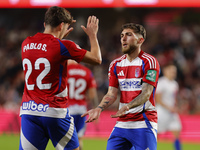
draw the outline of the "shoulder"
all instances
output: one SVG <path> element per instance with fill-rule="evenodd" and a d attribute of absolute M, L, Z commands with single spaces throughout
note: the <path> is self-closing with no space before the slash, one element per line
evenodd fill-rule
<path fill-rule="evenodd" d="M 70 40 L 62 39 L 63 40 L 58 39 L 61 43 L 66 44 L 76 44 L 74 42 Z"/>
<path fill-rule="evenodd" d="M 114 67 L 116 63 L 120 62 L 126 58 L 126 55 L 125 54 L 123 55 L 122 56 L 115 59 L 110 63 L 110 67 L 109 67 L 110 69 L 113 65 Z"/>
<path fill-rule="evenodd" d="M 159 83 L 163 82 L 167 82 L 166 78 L 163 76 L 161 77 L 160 77 L 158 81 Z"/>
<path fill-rule="evenodd" d="M 139 58 L 143 60 L 144 64 L 148 65 L 150 69 L 159 69 L 160 67 L 158 62 L 156 58 L 150 54 L 143 52 L 140 56 L 139 54 Z"/>

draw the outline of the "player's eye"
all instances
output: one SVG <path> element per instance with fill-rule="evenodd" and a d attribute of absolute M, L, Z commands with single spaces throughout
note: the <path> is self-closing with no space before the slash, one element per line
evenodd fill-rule
<path fill-rule="evenodd" d="M 129 33 L 128 31 L 127 36 L 132 36 L 133 35 L 130 31 Z"/>

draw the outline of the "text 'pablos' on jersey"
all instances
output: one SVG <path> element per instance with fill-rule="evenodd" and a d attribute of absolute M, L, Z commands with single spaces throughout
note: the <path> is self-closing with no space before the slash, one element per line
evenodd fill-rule
<path fill-rule="evenodd" d="M 119 105 L 119 109 L 123 106 L 130 102 L 140 94 L 142 90 L 142 83 L 144 83 L 145 82 L 154 86 L 154 89 L 149 99 L 146 103 L 131 109 L 123 116 L 118 118 L 118 121 L 116 125 L 117 127 L 130 128 L 143 128 L 147 127 L 146 123 L 144 122 L 148 120 L 155 129 L 157 128 L 157 113 L 155 107 L 155 101 L 154 97 L 158 80 L 160 69 L 160 67 L 158 61 L 152 56 L 142 51 L 141 51 L 137 58 L 136 58 L 131 62 L 127 59 L 127 55 L 124 55 L 119 58 L 118 58 L 111 62 L 109 69 L 109 75 L 108 73 L 109 81 L 109 86 L 115 87 L 120 89 L 121 93 L 121 96 Z"/>
<path fill-rule="evenodd" d="M 22 63 L 24 72 L 25 80 L 25 85 L 24 90 L 20 112 L 20 115 L 25 114 L 35 115 L 40 116 L 46 116 L 60 118 L 65 118 L 67 111 L 67 82 L 66 80 L 67 76 L 67 59 L 73 59 L 79 62 L 82 60 L 87 50 L 82 49 L 77 45 L 73 42 L 68 40 L 61 40 L 57 38 L 50 34 L 37 33 L 36 35 L 28 37 L 23 41 L 21 55 L 22 53 Z"/>

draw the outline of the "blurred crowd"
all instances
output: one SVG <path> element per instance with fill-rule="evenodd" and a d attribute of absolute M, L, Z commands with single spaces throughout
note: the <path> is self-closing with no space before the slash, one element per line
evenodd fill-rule
<path fill-rule="evenodd" d="M 143 51 L 147 52 L 155 56 L 158 60 L 161 67 L 169 62 L 173 62 L 178 67 L 178 74 L 177 78 L 180 88 L 178 95 L 178 99 L 177 103 L 179 108 L 179 113 L 189 114 L 200 113 L 200 16 L 200 10 L 193 8 L 111 8 L 101 8 L 95 9 L 90 8 L 86 9 L 68 9 L 77 21 L 73 26 L 74 30 L 67 38 L 79 44 L 82 48 L 89 49 L 90 47 L 89 42 L 87 37 L 80 27 L 80 25 L 86 25 L 87 17 L 90 15 L 96 15 L 100 20 L 98 37 L 102 52 L 103 61 L 101 65 L 93 67 L 86 64 L 93 72 L 98 84 L 98 88 L 99 102 L 107 90 L 108 86 L 108 81 L 107 74 L 109 65 L 112 60 L 122 55 L 121 50 L 120 39 L 121 25 L 130 22 L 138 23 L 144 25 L 147 31 L 147 38 L 142 47 Z M 24 78 L 21 61 L 21 43 L 27 36 L 31 36 L 38 32 L 43 32 L 43 17 L 46 9 L 1 9 L 0 12 L 0 90 L 0 109 L 1 107 L 15 111 L 19 109 L 23 92 Z M 117 109 L 117 105 L 114 105 L 108 109 Z"/>

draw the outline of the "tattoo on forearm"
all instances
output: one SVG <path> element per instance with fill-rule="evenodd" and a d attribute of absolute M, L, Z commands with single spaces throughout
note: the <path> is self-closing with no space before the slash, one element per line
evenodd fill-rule
<path fill-rule="evenodd" d="M 98 106 L 96 107 L 100 108 L 103 112 L 104 108 L 100 106 Z"/>
<path fill-rule="evenodd" d="M 97 106 L 102 109 L 102 111 L 113 103 L 113 101 L 115 98 L 115 97 L 110 95 L 106 95 L 103 99 L 104 99 L 103 102 L 104 103 L 100 105 L 102 106 Z"/>

